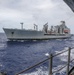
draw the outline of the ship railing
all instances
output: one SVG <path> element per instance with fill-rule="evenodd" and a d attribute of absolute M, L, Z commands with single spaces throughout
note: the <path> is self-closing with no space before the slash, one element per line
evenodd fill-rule
<path fill-rule="evenodd" d="M 73 58 L 71 61 L 71 51 L 74 50 L 74 47 L 70 48 L 72 47 L 68 47 L 68 49 L 60 52 L 56 54 L 52 55 L 54 54 L 50 54 L 48 58 L 40 62 L 35 64 L 36 65 L 31 66 L 28 68 L 16 74 L 17 75 L 21 75 L 23 73 L 27 72 L 27 71 L 32 69 L 41 64 L 47 61 L 48 59 L 49 61 L 49 71 L 48 75 L 53 75 L 54 73 L 58 73 L 58 71 L 60 71 L 65 68 L 67 67 L 66 75 L 71 75 L 69 73 L 70 69 L 70 65 L 74 60 Z M 68 55 L 67 63 L 68 64 L 66 64 L 59 69 L 55 71 L 52 71 L 53 67 L 52 69 L 53 65 L 53 58 L 66 52 L 67 52 L 68 52 L 68 53 L 67 57 Z"/>

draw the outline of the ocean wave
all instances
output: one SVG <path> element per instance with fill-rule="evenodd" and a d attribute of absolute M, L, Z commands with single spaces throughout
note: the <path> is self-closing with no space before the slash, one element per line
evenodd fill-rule
<path fill-rule="evenodd" d="M 28 73 L 24 74 L 26 73 L 20 74 L 18 75 L 49 75 L 49 70 L 46 71 L 45 69 L 45 71 L 41 69 L 44 67 L 41 68 L 37 68 L 37 71 L 31 72 L 32 73 Z M 58 72 L 52 74 L 55 75 L 65 75 L 66 74 L 65 70 L 66 72 L 66 68 Z M 59 65 L 59 66 L 53 69 L 54 72 L 55 70 L 60 68 L 62 65 Z"/>
<path fill-rule="evenodd" d="M 6 48 L 8 46 L 5 44 L 0 44 L 0 50 Z"/>

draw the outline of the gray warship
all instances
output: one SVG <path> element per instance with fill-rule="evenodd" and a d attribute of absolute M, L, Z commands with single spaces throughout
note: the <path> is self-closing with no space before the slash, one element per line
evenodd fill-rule
<path fill-rule="evenodd" d="M 61 21 L 61 24 L 60 25 L 52 26 L 51 26 L 49 30 L 48 28 L 48 24 L 47 22 L 44 26 L 43 24 L 43 29 L 39 31 L 38 28 L 38 27 L 35 23 L 34 25 L 34 29 L 30 30 L 32 29 L 27 29 L 27 30 L 23 28 L 23 22 L 22 25 L 21 23 L 22 27 L 21 29 L 15 29 L 3 28 L 4 31 L 7 37 L 7 39 L 12 40 L 43 40 L 56 39 L 62 39 L 71 37 L 70 30 L 65 24 L 65 21 Z"/>

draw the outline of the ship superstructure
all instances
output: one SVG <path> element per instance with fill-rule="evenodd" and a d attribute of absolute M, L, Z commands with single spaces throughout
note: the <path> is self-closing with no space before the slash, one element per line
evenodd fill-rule
<path fill-rule="evenodd" d="M 15 29 L 3 28 L 3 30 L 4 30 L 6 35 L 9 40 L 41 40 L 54 39 L 60 39 L 67 38 L 71 37 L 70 30 L 65 24 L 65 21 L 61 21 L 61 25 L 53 26 L 52 25 L 50 29 L 48 29 L 48 24 L 47 22 L 44 26 L 43 24 L 43 29 L 40 31 L 38 31 L 38 27 L 35 23 L 34 26 L 34 30 L 29 30 L 23 29 L 23 22 L 22 25 L 22 29 Z"/>
<path fill-rule="evenodd" d="M 61 25 L 53 26 L 52 25 L 49 31 L 48 29 L 48 25 L 44 25 L 43 30 L 45 33 L 50 34 L 57 34 L 55 35 L 60 34 L 70 34 L 70 29 L 65 25 L 65 21 L 61 21 Z"/>

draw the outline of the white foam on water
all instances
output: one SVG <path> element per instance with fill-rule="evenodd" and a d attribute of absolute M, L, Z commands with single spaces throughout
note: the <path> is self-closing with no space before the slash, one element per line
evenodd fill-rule
<path fill-rule="evenodd" d="M 4 44 L 0 44 L 0 48 L 4 47 Z"/>
<path fill-rule="evenodd" d="M 38 68 L 37 71 L 25 74 L 18 74 L 21 75 L 48 75 L 48 71 L 44 71 L 40 68 Z"/>
<path fill-rule="evenodd" d="M 29 73 L 25 73 L 27 74 L 23 73 L 25 74 L 18 74 L 21 75 L 49 75 L 49 70 L 43 70 L 43 67 L 39 67 L 41 68 L 36 68 L 36 71 Z M 66 75 L 64 74 L 66 70 L 66 68 L 65 68 L 60 71 L 53 73 L 53 75 L 57 75 L 57 73 L 60 75 Z M 53 72 L 58 70 L 59 69 L 63 66 L 65 65 L 60 65 L 58 66 L 53 68 Z M 48 67 L 48 69 L 49 69 L 49 68 Z"/>
<path fill-rule="evenodd" d="M 6 44 L 0 44 L 0 49 L 3 49 L 7 47 Z"/>
<path fill-rule="evenodd" d="M 65 52 L 57 56 L 61 61 L 67 61 L 68 57 L 68 52 L 69 51 Z M 62 52 L 69 49 L 67 48 L 69 47 L 65 47 L 64 50 L 60 51 L 55 51 L 56 53 L 57 54 Z"/>
<path fill-rule="evenodd" d="M 0 67 L 2 67 L 3 66 L 0 62 Z"/>
<path fill-rule="evenodd" d="M 47 53 L 44 55 L 48 57 L 49 55 L 49 53 Z"/>
<path fill-rule="evenodd" d="M 60 61 L 67 61 L 68 59 L 68 51 L 64 53 L 62 54 L 61 54 L 59 58 L 62 60 Z M 70 56 L 71 60 L 74 59 L 74 49 L 71 49 L 71 53 Z"/>
<path fill-rule="evenodd" d="M 65 52 L 64 53 L 59 55 L 58 58 L 62 61 L 66 61 L 67 63 L 68 59 L 68 52 L 69 51 Z M 70 60 L 74 59 L 74 49 L 71 49 Z M 60 72 L 60 75 L 63 75 L 61 74 L 65 75 L 66 74 L 62 74 L 66 72 L 67 67 L 63 68 Z M 65 65 L 67 64 L 62 65 L 64 64 L 60 65 L 54 68 L 54 70 L 59 69 L 59 68 L 64 66 Z M 64 51 L 69 49 L 67 48 L 65 48 Z M 59 53 L 59 51 L 56 51 L 56 53 Z M 70 64 L 73 65 L 74 65 L 74 64 Z M 71 66 L 70 67 L 71 69 Z"/>
<path fill-rule="evenodd" d="M 66 52 L 64 53 L 59 56 L 59 57 L 61 61 L 67 61 L 68 57 L 67 55 L 69 54 Z"/>
<path fill-rule="evenodd" d="M 48 71 L 44 71 L 40 68 L 38 68 L 38 70 L 34 72 L 23 74 L 18 74 L 21 75 L 49 75 L 49 72 Z M 64 73 L 66 69 L 63 69 L 63 70 L 53 74 L 53 75 L 57 75 L 57 73 L 60 75 L 66 75 Z M 61 65 L 57 67 L 57 68 L 61 68 L 59 67 L 63 65 Z M 53 71 L 55 71 L 54 69 Z M 56 68 L 55 68 L 55 69 L 56 69 Z"/>

